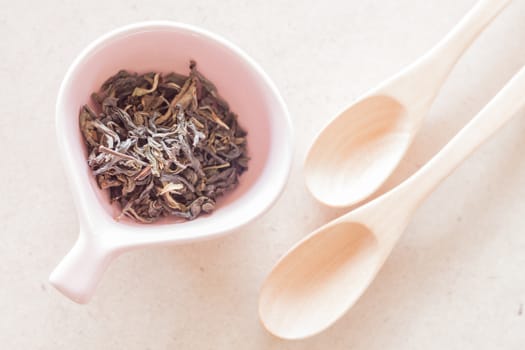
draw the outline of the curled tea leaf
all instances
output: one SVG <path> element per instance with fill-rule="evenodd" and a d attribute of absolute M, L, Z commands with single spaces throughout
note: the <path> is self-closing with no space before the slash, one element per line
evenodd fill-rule
<path fill-rule="evenodd" d="M 180 191 L 184 189 L 184 185 L 180 183 L 168 183 L 160 190 L 159 195 L 162 195 L 169 192 L 169 193 L 173 192 L 176 193 L 180 193 Z"/>
<path fill-rule="evenodd" d="M 159 80 L 159 73 L 156 73 L 154 77 L 153 83 L 151 88 L 149 89 L 147 89 L 139 87 L 135 87 L 135 88 L 133 91 L 132 96 L 140 97 L 153 92 L 157 89 L 158 84 Z"/>

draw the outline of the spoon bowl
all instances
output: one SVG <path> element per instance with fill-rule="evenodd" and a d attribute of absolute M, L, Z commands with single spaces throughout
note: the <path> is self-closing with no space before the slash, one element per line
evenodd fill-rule
<path fill-rule="evenodd" d="M 260 308 L 260 316 L 262 320 L 276 319 L 276 322 L 264 323 L 270 332 L 291 339 L 300 339 L 324 330 L 327 326 L 338 319 L 364 292 L 381 264 L 380 247 L 374 234 L 362 223 L 342 221 L 321 229 L 300 245 L 300 249 L 294 250 L 280 261 L 270 275 L 261 292 L 260 305 L 265 306 Z M 340 295 L 345 295 L 344 300 L 340 299 Z"/>
<path fill-rule="evenodd" d="M 396 202 L 406 197 L 404 186 L 358 208 L 316 230 L 289 250 L 273 268 L 262 287 L 259 302 L 259 313 L 262 322 L 269 332 L 285 339 L 301 339 L 321 332 L 341 317 L 362 295 L 373 280 L 391 251 L 397 239 L 403 231 L 414 208 L 408 201 L 406 207 Z"/>
<path fill-rule="evenodd" d="M 323 203 L 337 207 L 345 206 L 349 203 L 357 203 L 367 198 L 370 194 L 375 192 L 384 180 L 384 175 L 393 172 L 411 143 L 413 126 L 410 122 L 411 118 L 406 116 L 407 110 L 400 102 L 386 95 L 373 95 L 358 102 L 347 109 L 328 125 L 318 137 L 308 153 L 305 164 L 305 177 L 306 183 L 313 196 Z"/>

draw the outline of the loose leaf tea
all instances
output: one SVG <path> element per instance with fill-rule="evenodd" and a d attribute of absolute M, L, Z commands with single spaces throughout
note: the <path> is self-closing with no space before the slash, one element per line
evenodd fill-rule
<path fill-rule="evenodd" d="M 88 164 L 96 178 L 99 188 L 108 190 L 111 202 L 118 202 L 123 210 L 117 219 L 125 215 L 141 223 L 150 223 L 164 216 L 171 216 L 191 220 L 203 213 L 211 213 L 215 208 L 216 198 L 237 187 L 239 177 L 247 168 L 246 133 L 238 124 L 237 117 L 229 108 L 228 103 L 218 95 L 216 87 L 197 70 L 195 61 L 191 61 L 189 77 L 174 72 L 168 74 L 154 73 L 140 74 L 121 71 L 104 82 L 99 92 L 91 95 L 98 114 L 86 104 L 81 108 L 79 116 L 80 128 L 88 149 Z"/>

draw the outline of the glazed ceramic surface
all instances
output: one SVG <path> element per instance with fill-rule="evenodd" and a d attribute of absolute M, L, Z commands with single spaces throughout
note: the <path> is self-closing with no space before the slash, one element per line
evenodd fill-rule
<path fill-rule="evenodd" d="M 60 88 L 56 109 L 56 125 L 60 151 L 74 197 L 80 221 L 80 236 L 75 246 L 50 277 L 52 284 L 69 297 L 78 302 L 88 301 L 100 276 L 113 257 L 127 249 L 147 245 L 180 243 L 215 237 L 232 231 L 256 218 L 269 208 L 281 192 L 288 176 L 292 154 L 291 123 L 286 107 L 273 83 L 257 64 L 237 47 L 216 35 L 197 28 L 172 22 L 145 22 L 118 29 L 98 39 L 82 52 L 69 69 Z M 200 71 L 216 85 L 220 94 L 239 117 L 239 122 L 248 133 L 249 170 L 240 177 L 240 185 L 232 192 L 219 199 L 216 210 L 211 214 L 192 221 L 183 222 L 167 219 L 148 225 L 136 223 L 127 217 L 116 221 L 120 208 L 109 204 L 108 193 L 99 189 L 86 161 L 87 154 L 78 125 L 78 113 L 80 106 L 90 102 L 90 94 L 97 90 L 106 79 L 122 69 L 139 72 L 157 71 L 187 73 L 191 59 L 196 61 Z"/>

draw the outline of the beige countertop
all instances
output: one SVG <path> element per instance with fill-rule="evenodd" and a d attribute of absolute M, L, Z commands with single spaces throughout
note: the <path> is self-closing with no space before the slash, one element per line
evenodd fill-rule
<path fill-rule="evenodd" d="M 305 190 L 301 164 L 306 150 L 316 132 L 342 107 L 422 54 L 446 33 L 476 1 L 470 0 L 273 1 L 138 1 L 69 1 L 2 1 L 0 16 L 0 81 L 3 87 L 0 96 L 1 195 L 0 202 L 0 348 L 4 349 L 368 349 L 523 349 L 525 341 L 525 110 L 469 159 L 423 204 L 370 289 L 350 312 L 328 331 L 307 340 L 291 342 L 276 339 L 261 328 L 257 313 L 258 289 L 274 262 L 297 240 L 343 211 L 326 208 L 316 202 Z M 280 89 L 293 117 L 296 137 L 296 153 L 290 180 L 280 200 L 267 214 L 239 232 L 220 239 L 182 246 L 139 250 L 121 256 L 109 267 L 91 303 L 82 307 L 66 299 L 47 283 L 48 274 L 73 244 L 79 225 L 58 155 L 54 131 L 54 104 L 59 85 L 67 68 L 79 51 L 98 36 L 120 25 L 147 19 L 166 19 L 186 22 L 217 32 L 240 46 L 261 64 Z M 437 99 L 405 161 L 386 187 L 391 187 L 423 164 L 501 88 L 525 61 L 525 1 L 514 1 L 463 57 Z"/>

